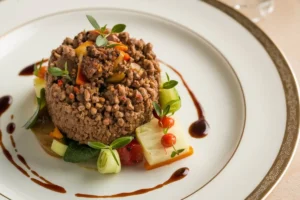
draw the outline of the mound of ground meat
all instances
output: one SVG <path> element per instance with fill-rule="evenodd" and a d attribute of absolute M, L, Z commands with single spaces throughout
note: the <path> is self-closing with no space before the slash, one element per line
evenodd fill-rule
<path fill-rule="evenodd" d="M 76 85 L 76 81 L 79 59 L 74 50 L 83 43 L 87 41 L 95 42 L 98 33 L 94 31 L 80 32 L 74 39 L 66 38 L 62 44 L 57 49 L 53 50 L 49 62 L 49 67 L 57 67 L 64 69 L 66 61 L 71 80 L 69 80 L 64 77 L 55 77 L 47 72 L 46 98 L 48 110 L 54 124 L 58 128 L 69 138 L 82 143 L 86 143 L 89 141 L 99 141 L 106 144 L 110 143 L 121 136 L 132 135 L 137 127 L 145 123 L 149 122 L 152 117 L 152 101 L 158 102 L 158 93 L 160 78 L 160 68 L 156 56 L 153 52 L 151 43 L 146 43 L 141 39 L 130 38 L 129 34 L 125 32 L 108 36 L 108 41 L 120 42 L 128 46 L 127 52 L 131 58 L 127 61 L 123 60 L 115 68 L 114 64 L 120 53 L 116 48 L 108 48 L 98 47 L 94 44 L 87 47 L 87 54 L 83 56 L 81 68 L 82 72 L 86 79 L 85 84 L 80 85 Z M 124 73 L 125 77 L 121 82 L 115 83 L 107 83 L 109 77 L 117 73 Z M 137 70 L 135 65 L 139 65 L 141 69 Z"/>

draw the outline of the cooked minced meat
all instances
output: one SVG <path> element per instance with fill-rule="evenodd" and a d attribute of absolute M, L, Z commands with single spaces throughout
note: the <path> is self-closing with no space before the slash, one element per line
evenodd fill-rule
<path fill-rule="evenodd" d="M 120 62 L 115 67 L 115 62 L 121 52 L 115 48 L 108 48 L 98 47 L 93 44 L 86 48 L 88 54 L 82 57 L 81 71 L 85 78 L 85 84 L 81 85 L 76 85 L 76 81 L 79 59 L 76 54 L 75 49 L 88 40 L 94 42 L 99 33 L 93 31 L 79 33 L 74 39 L 66 38 L 62 44 L 57 49 L 53 50 L 50 58 L 49 65 L 64 69 L 66 61 L 71 80 L 69 80 L 64 77 L 55 77 L 47 73 L 46 97 L 49 113 L 54 123 L 67 137 L 85 144 L 89 141 L 99 141 L 108 144 L 119 137 L 133 134 L 137 127 L 149 121 L 152 116 L 152 101 L 158 101 L 158 92 L 160 77 L 160 68 L 152 49 L 152 43 L 146 43 L 141 39 L 130 38 L 129 34 L 125 32 L 108 36 L 108 41 L 120 42 L 128 46 L 127 53 L 131 56 L 130 60 Z M 109 78 L 118 73 L 123 73 L 124 76 L 119 83 L 109 83 Z M 140 65 L 141 69 L 135 67 Z"/>

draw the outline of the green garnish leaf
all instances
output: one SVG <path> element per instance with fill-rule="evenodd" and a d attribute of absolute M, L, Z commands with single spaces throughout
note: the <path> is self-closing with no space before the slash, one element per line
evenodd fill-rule
<path fill-rule="evenodd" d="M 38 107 L 34 113 L 26 123 L 23 127 L 26 127 L 24 128 L 29 129 L 33 127 L 37 120 L 39 111 L 40 110 L 39 107 L 38 105 Z"/>
<path fill-rule="evenodd" d="M 170 81 L 170 77 L 169 77 L 168 73 L 166 73 L 167 81 Z"/>
<path fill-rule="evenodd" d="M 75 163 L 84 162 L 89 160 L 99 155 L 100 150 L 91 148 L 90 147 L 86 145 L 80 144 L 78 142 L 72 141 L 69 144 L 67 149 L 63 158 L 65 160 L 63 161 Z"/>
<path fill-rule="evenodd" d="M 65 64 L 65 69 L 63 70 L 57 67 L 53 67 L 53 66 L 48 68 L 48 74 L 49 72 L 52 76 L 59 77 L 64 77 L 70 80 L 71 80 L 71 77 L 69 76 L 69 72 L 67 68 L 67 61 Z"/>
<path fill-rule="evenodd" d="M 33 74 L 36 76 L 38 76 L 39 72 L 40 68 L 41 69 L 43 62 L 44 64 L 44 59 L 41 60 L 41 61 L 34 64 L 34 70 Z"/>
<path fill-rule="evenodd" d="M 175 157 L 177 153 L 175 152 L 177 151 L 173 151 L 171 154 L 171 158 Z"/>
<path fill-rule="evenodd" d="M 171 154 L 171 158 L 175 157 L 175 155 L 178 155 L 184 151 L 186 149 L 182 149 L 176 150 L 175 146 L 174 145 L 172 146 L 174 150 Z"/>
<path fill-rule="evenodd" d="M 110 147 L 100 142 L 88 142 L 88 146 L 92 147 L 90 148 L 99 149 L 106 149 Z"/>
<path fill-rule="evenodd" d="M 110 151 L 114 158 L 114 159 L 118 165 L 119 166 L 120 165 L 116 157 L 116 156 L 112 150 L 112 148 L 109 148 Z"/>
<path fill-rule="evenodd" d="M 170 105 L 167 105 L 163 110 L 163 116 L 167 116 L 165 115 L 169 114 L 170 109 Z"/>
<path fill-rule="evenodd" d="M 111 33 L 120 33 L 124 31 L 126 27 L 126 25 L 124 24 L 118 24 L 116 25 L 112 28 Z"/>
<path fill-rule="evenodd" d="M 115 140 L 110 144 L 110 146 L 104 144 L 100 142 L 88 142 L 88 146 L 94 149 L 109 149 L 109 150 L 113 156 L 115 161 L 119 166 L 119 163 L 117 159 L 115 153 L 114 155 L 113 149 L 121 148 L 125 146 L 131 142 L 134 138 L 131 136 L 125 136 L 127 137 L 122 137 Z"/>
<path fill-rule="evenodd" d="M 43 109 L 44 108 L 46 104 L 45 95 L 45 89 L 43 89 L 45 88 L 41 89 L 40 94 L 40 98 L 36 97 L 37 99 L 38 106 L 35 112 L 34 113 L 26 123 L 23 127 L 26 127 L 24 128 L 29 129 L 33 127 L 36 122 L 38 118 L 39 111 Z"/>
<path fill-rule="evenodd" d="M 64 71 L 57 67 L 50 67 L 48 70 L 49 73 L 54 76 L 63 76 L 64 75 Z"/>
<path fill-rule="evenodd" d="M 95 19 L 95 18 L 90 15 L 86 15 L 87 18 L 91 24 L 95 29 L 100 30 L 100 26 L 99 25 Z"/>
<path fill-rule="evenodd" d="M 106 48 L 112 48 L 116 46 L 120 46 L 122 44 L 116 43 L 108 45 L 107 44 Z"/>
<path fill-rule="evenodd" d="M 103 32 L 106 30 L 107 24 L 100 29 L 102 33 Z"/>
<path fill-rule="evenodd" d="M 181 149 L 177 150 L 177 153 L 178 155 L 184 151 L 186 149 Z"/>
<path fill-rule="evenodd" d="M 40 108 L 38 109 L 41 110 L 46 106 L 45 88 L 42 88 L 40 92 L 40 98 L 37 98 L 38 103 Z"/>
<path fill-rule="evenodd" d="M 108 41 L 106 38 L 100 35 L 96 38 L 96 44 L 98 47 L 102 47 L 107 45 Z"/>
<path fill-rule="evenodd" d="M 161 116 L 162 112 L 161 114 L 161 109 L 159 105 L 160 104 L 155 103 L 157 102 L 152 102 L 153 106 L 155 111 L 158 116 Z"/>
<path fill-rule="evenodd" d="M 170 89 L 174 87 L 178 84 L 178 82 L 174 80 L 170 80 L 170 81 L 164 83 L 163 85 L 163 89 Z"/>
<path fill-rule="evenodd" d="M 110 146 L 112 149 L 116 149 L 121 148 L 125 146 L 130 143 L 133 139 L 133 137 L 131 136 L 125 136 L 127 137 L 122 137 L 115 140 L 110 144 Z"/>
<path fill-rule="evenodd" d="M 34 72 L 33 72 L 35 76 L 38 76 L 39 69 L 38 68 L 36 62 L 34 65 Z"/>

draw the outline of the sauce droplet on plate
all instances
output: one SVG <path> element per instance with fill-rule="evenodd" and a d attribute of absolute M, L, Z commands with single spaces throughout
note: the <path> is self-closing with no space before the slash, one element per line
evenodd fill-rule
<path fill-rule="evenodd" d="M 197 138 L 202 138 L 206 136 L 207 136 L 206 130 L 207 128 L 207 122 L 203 119 L 198 119 L 198 120 L 192 123 L 189 128 L 189 132 L 192 137 Z"/>
<path fill-rule="evenodd" d="M 198 116 L 198 120 L 192 123 L 189 128 L 189 132 L 192 137 L 197 138 L 202 138 L 208 135 L 206 131 L 207 125 L 208 125 L 205 119 L 201 105 L 197 98 L 185 80 L 180 72 L 172 66 L 160 60 L 159 61 L 168 67 L 178 75 L 183 83 L 183 84 L 187 90 L 193 102 L 197 112 Z"/>
<path fill-rule="evenodd" d="M 8 96 L 4 96 L 0 98 L 0 118 L 4 112 L 9 108 L 13 101 L 13 98 L 11 96 L 7 95 Z"/>
<path fill-rule="evenodd" d="M 12 134 L 14 132 L 16 125 L 15 127 L 15 123 L 12 122 L 8 124 L 6 128 L 7 132 L 10 134 Z"/>

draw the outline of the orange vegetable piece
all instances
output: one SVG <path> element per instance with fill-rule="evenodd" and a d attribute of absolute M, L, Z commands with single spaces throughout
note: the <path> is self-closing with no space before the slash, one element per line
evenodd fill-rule
<path fill-rule="evenodd" d="M 76 84 L 80 85 L 84 85 L 82 84 L 86 83 L 86 79 L 82 72 L 81 68 L 81 64 L 83 56 L 86 56 L 87 54 L 87 50 L 85 49 L 89 46 L 91 46 L 95 43 L 91 41 L 87 41 L 83 43 L 75 49 L 76 54 L 79 59 L 78 70 L 76 80 Z"/>
<path fill-rule="evenodd" d="M 126 53 L 124 53 L 124 60 L 128 61 L 129 59 L 130 61 L 130 55 Z"/>
<path fill-rule="evenodd" d="M 82 72 L 81 65 L 78 65 L 78 70 L 76 80 L 76 84 L 78 85 L 82 85 L 86 83 L 86 79 Z"/>
<path fill-rule="evenodd" d="M 58 83 L 57 83 L 60 88 L 63 84 L 63 81 L 62 80 L 58 80 Z"/>
<path fill-rule="evenodd" d="M 127 46 L 123 44 L 120 45 L 116 46 L 115 45 L 115 49 L 122 51 L 127 51 L 128 50 L 128 46 Z"/>
<path fill-rule="evenodd" d="M 47 71 L 47 67 L 43 66 L 41 66 L 38 71 L 38 77 L 42 79 L 45 79 L 45 75 Z"/>
<path fill-rule="evenodd" d="M 63 137 L 62 133 L 60 131 L 56 126 L 55 129 L 51 132 L 50 132 L 49 136 L 56 139 L 62 139 Z"/>
<path fill-rule="evenodd" d="M 83 43 L 78 46 L 75 50 L 75 52 L 78 57 L 87 55 L 86 47 L 87 48 L 89 46 L 91 46 L 95 43 L 91 41 L 87 41 Z"/>
<path fill-rule="evenodd" d="M 192 155 L 194 151 L 192 147 L 190 146 L 188 151 L 182 154 L 177 155 L 173 158 L 169 160 L 159 163 L 158 163 L 154 165 L 150 165 L 147 161 L 144 163 L 144 167 L 146 170 L 150 170 L 160 167 L 170 164 L 174 162 L 182 159 Z"/>

